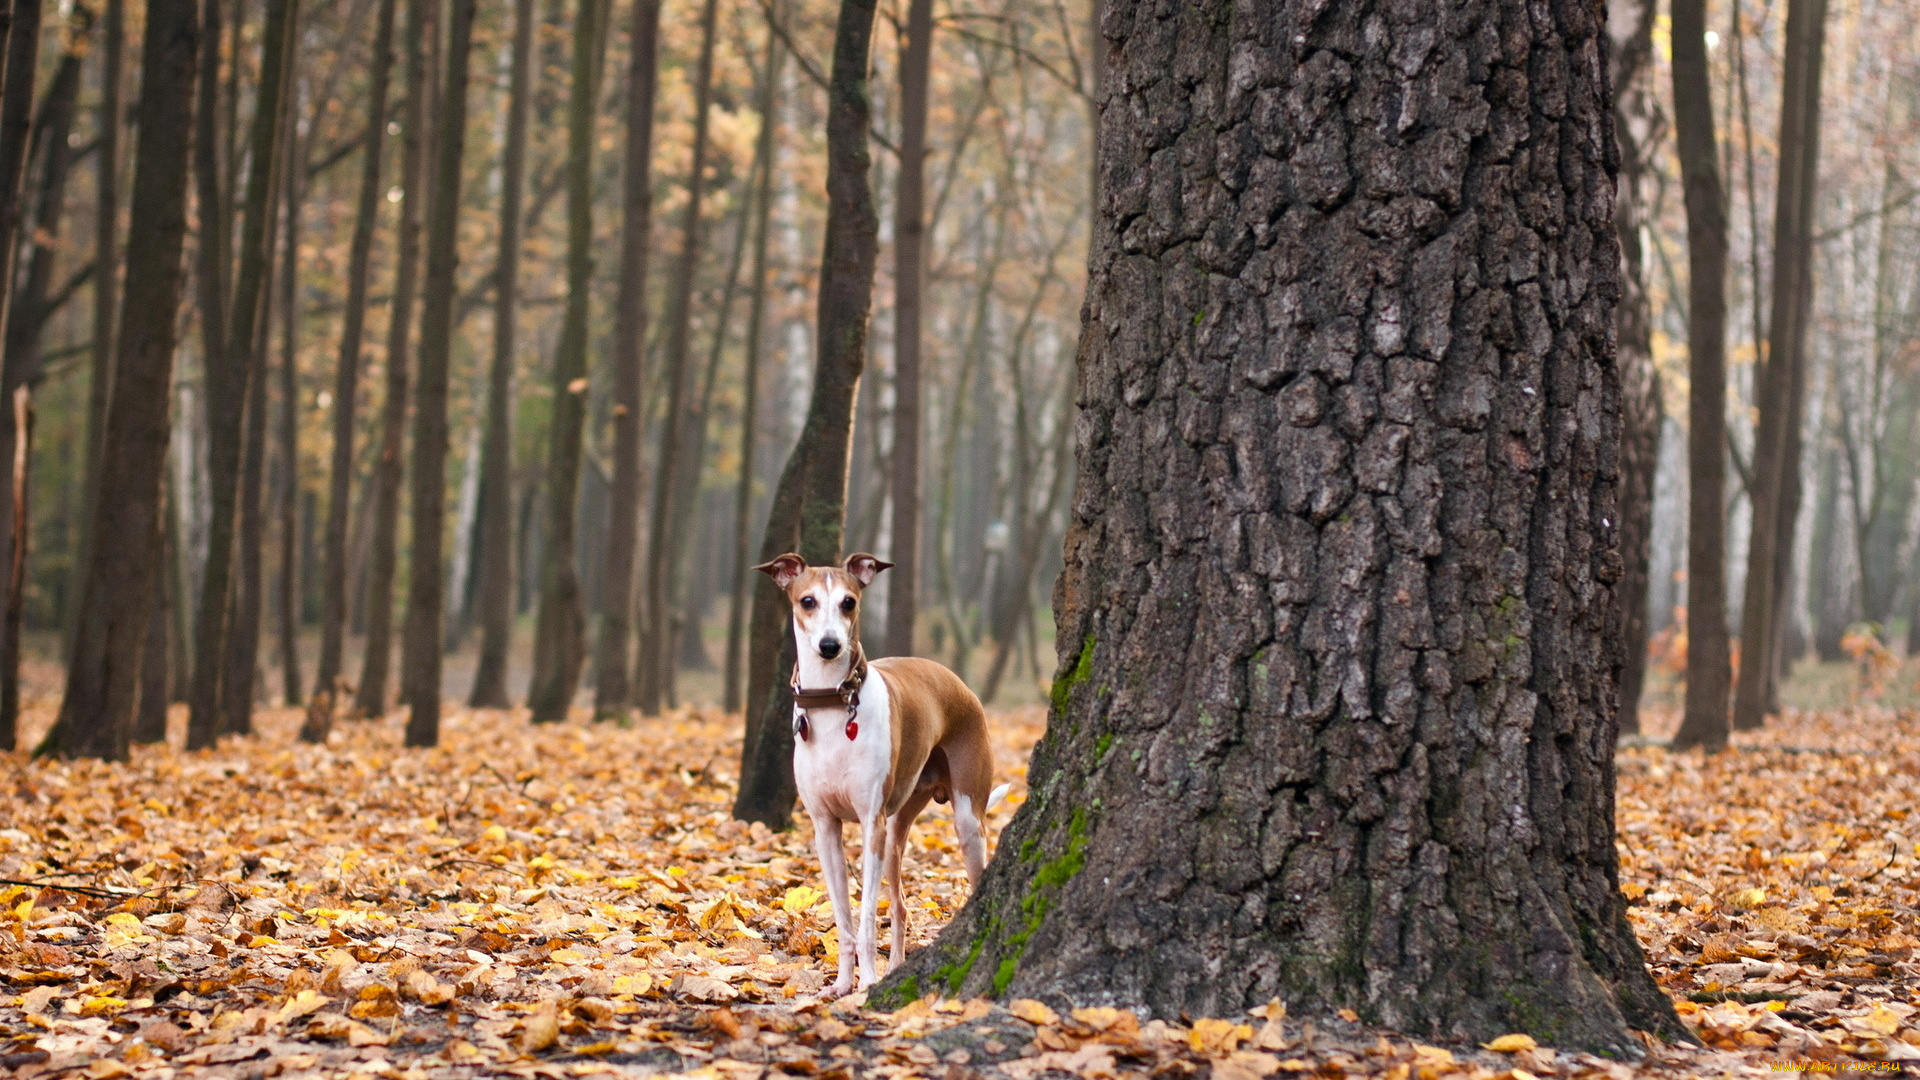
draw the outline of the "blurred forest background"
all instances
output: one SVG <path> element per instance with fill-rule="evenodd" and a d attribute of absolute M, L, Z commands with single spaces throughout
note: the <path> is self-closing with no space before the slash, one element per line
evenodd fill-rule
<path fill-rule="evenodd" d="M 544 663 L 564 699 L 614 712 L 698 700 L 739 708 L 745 691 L 748 607 L 770 502 L 805 418 L 816 372 L 815 300 L 826 219 L 828 84 L 839 3 L 821 0 L 205 0 L 192 135 L 194 171 L 163 484 L 162 557 L 141 683 L 146 738 L 158 702 L 301 703 L 326 690 L 325 712 L 382 712 L 396 701 L 410 595 L 439 609 L 446 698 L 497 706 L 526 700 Z M 1037 701 L 1054 665 L 1049 600 L 1072 490 L 1073 368 L 1087 252 L 1097 67 L 1087 0 L 882 0 L 871 47 L 871 173 L 880 240 L 865 371 L 855 399 L 843 551 L 872 550 L 918 571 L 881 577 L 864 622 L 876 654 L 901 580 L 914 581 L 911 643 L 885 631 L 885 648 L 936 656 L 1001 704 Z M 1845 663 L 1786 683 L 1786 701 L 1915 691 L 1898 667 L 1920 618 L 1920 17 L 1908 0 L 1832 0 L 1825 17 L 1801 436 L 1781 624 L 1785 662 Z M 25 550 L 12 563 L 0 711 L 55 707 L 76 633 L 123 281 L 147 4 L 134 0 L 16 3 L 0 123 L 0 229 L 12 228 L 4 389 L 30 388 L 30 449 L 10 410 L 0 423 L 18 475 L 4 494 Z M 1615 47 L 1642 51 L 1618 87 L 1650 356 L 1656 377 L 1645 593 L 1648 701 L 1675 704 L 1688 667 L 1688 229 L 1674 128 L 1672 23 L 1664 7 L 1620 3 Z M 1749 493 L 1776 263 L 1775 213 L 1788 63 L 1787 0 L 1716 0 L 1704 10 L 1714 146 L 1727 227 L 1725 593 L 1737 637 L 1753 516 Z M 433 590 L 418 593 L 412 522 L 441 530 Z M 902 227 L 903 165 L 918 145 L 920 235 Z M 451 254 L 435 263 L 431 212 L 452 191 Z M 917 542 L 902 552 L 899 498 L 917 487 Z M 464 118 L 448 110 L 449 62 L 465 52 Z M 195 740 L 246 727 L 208 706 Z M 926 19 L 931 47 L 916 60 L 907 27 Z M 456 120 L 455 175 L 434 168 Z M 920 407 L 902 424 L 902 384 Z"/>

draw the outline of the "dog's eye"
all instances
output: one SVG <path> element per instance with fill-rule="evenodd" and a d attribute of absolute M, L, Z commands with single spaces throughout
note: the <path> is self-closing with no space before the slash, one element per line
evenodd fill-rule
<path fill-rule="evenodd" d="M 840 607 L 843 612 L 850 613 L 855 609 L 857 602 L 853 597 L 849 596 L 842 599 Z"/>
<path fill-rule="evenodd" d="M 800 604 L 803 609 L 810 611 L 815 609 L 818 605 L 814 597 L 809 595 L 802 597 Z"/>

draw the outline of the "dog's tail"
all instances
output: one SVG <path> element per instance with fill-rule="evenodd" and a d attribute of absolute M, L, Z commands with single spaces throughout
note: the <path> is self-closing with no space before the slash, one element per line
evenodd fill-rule
<path fill-rule="evenodd" d="M 989 812 L 1005 799 L 1011 787 L 1011 783 L 1003 783 L 992 790 L 982 813 Z"/>

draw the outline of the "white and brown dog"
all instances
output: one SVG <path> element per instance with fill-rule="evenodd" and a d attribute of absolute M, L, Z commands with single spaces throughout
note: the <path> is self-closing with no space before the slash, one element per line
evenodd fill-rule
<path fill-rule="evenodd" d="M 991 791 L 992 759 L 981 702 L 957 675 L 934 661 L 906 656 L 867 661 L 858 639 L 862 590 L 891 565 L 865 553 L 848 556 L 843 567 L 810 567 L 800 555 L 788 553 L 758 567 L 788 594 L 798 658 L 792 680 L 795 777 L 799 795 L 815 827 L 815 841 L 839 932 L 839 976 L 828 996 L 844 995 L 853 989 L 856 957 L 861 990 L 877 982 L 877 902 L 882 877 L 891 884 L 892 936 L 888 970 L 903 959 L 907 919 L 900 860 L 913 822 L 930 801 L 953 804 L 955 825 L 970 882 L 977 885 L 986 860 L 984 813 L 1004 796 L 1007 785 Z M 862 891 L 859 923 L 853 924 L 841 823 L 858 821 L 862 834 Z"/>

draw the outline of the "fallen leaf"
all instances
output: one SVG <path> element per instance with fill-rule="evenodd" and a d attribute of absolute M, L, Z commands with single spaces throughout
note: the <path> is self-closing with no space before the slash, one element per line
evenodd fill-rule
<path fill-rule="evenodd" d="M 1536 1049 L 1539 1043 L 1531 1036 L 1524 1033 L 1512 1033 L 1500 1036 L 1482 1045 L 1484 1049 L 1497 1052 L 1512 1053 Z"/>
<path fill-rule="evenodd" d="M 1058 1024 L 1059 1018 L 1057 1013 L 1043 1003 L 1030 998 L 1013 999 L 1008 1005 L 1009 1011 L 1017 1018 L 1039 1026 Z"/>

